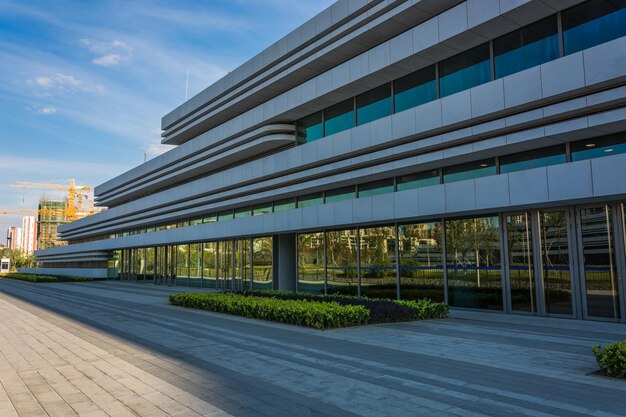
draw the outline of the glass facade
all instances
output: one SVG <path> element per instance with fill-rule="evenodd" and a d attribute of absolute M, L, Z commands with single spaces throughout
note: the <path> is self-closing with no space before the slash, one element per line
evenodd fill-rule
<path fill-rule="evenodd" d="M 532 229 L 531 220 L 528 213 L 519 214 L 506 216 L 506 223 L 508 262 L 508 270 L 510 282 L 511 309 L 520 311 L 536 312 L 537 310 L 533 252 Z"/>
<path fill-rule="evenodd" d="M 381 194 L 390 193 L 394 191 L 394 179 L 387 179 L 385 180 L 377 181 L 360 185 L 358 187 L 358 196 L 359 198 L 371 196 Z"/>
<path fill-rule="evenodd" d="M 619 37 L 626 36 L 626 5 L 623 1 L 607 0 L 590 0 L 562 12 L 563 39 L 565 55 L 571 54 L 611 40 Z"/>
<path fill-rule="evenodd" d="M 360 250 L 359 255 L 361 295 L 373 298 L 382 298 L 397 299 L 396 258 L 396 239 L 394 226 L 388 226 L 382 227 L 363 228 L 359 229 L 359 244 Z"/>
<path fill-rule="evenodd" d="M 558 32 L 557 17 L 554 15 L 547 18 L 501 37 L 493 41 L 495 74 L 495 78 L 500 78 L 544 63 L 558 58 L 560 54 Z"/>
<path fill-rule="evenodd" d="M 280 200 L 274 203 L 274 212 L 280 212 L 288 210 L 295 209 L 296 207 L 296 199 L 294 198 L 290 198 L 286 199 Z"/>
<path fill-rule="evenodd" d="M 440 96 L 443 97 L 456 93 L 487 82 L 491 80 L 491 68 L 489 44 L 486 43 L 470 50 L 457 55 L 439 63 L 440 87 Z"/>
<path fill-rule="evenodd" d="M 391 89 L 389 84 L 384 85 L 362 94 L 356 97 L 357 124 L 360 125 L 388 116 L 392 114 L 392 108 Z"/>
<path fill-rule="evenodd" d="M 312 206 L 319 205 L 324 203 L 324 195 L 321 191 L 320 193 L 316 193 L 310 194 L 303 196 L 297 198 L 297 203 L 298 207 L 307 207 Z"/>
<path fill-rule="evenodd" d="M 328 136 L 354 127 L 355 123 L 354 110 L 354 99 L 350 99 L 343 102 L 339 103 L 324 110 L 324 135 Z"/>
<path fill-rule="evenodd" d="M 443 302 L 445 298 L 444 281 L 443 234 L 443 228 L 440 222 L 399 225 L 398 230 L 398 240 L 400 287 L 400 299 L 416 300 L 426 298 L 438 302 Z"/>
<path fill-rule="evenodd" d="M 540 246 L 541 252 L 545 310 L 548 314 L 573 315 L 572 300 L 572 289 L 570 265 L 569 266 L 570 254 L 568 239 L 568 217 L 566 211 L 540 212 Z"/>
<path fill-rule="evenodd" d="M 450 220 L 445 221 L 446 250 L 447 256 L 448 298 L 450 306 L 502 310 L 503 306 L 502 281 L 500 253 L 500 243 L 499 220 L 497 216 Z"/>
<path fill-rule="evenodd" d="M 317 293 L 325 293 L 325 256 L 324 233 L 311 233 L 309 234 L 300 234 L 297 236 L 298 258 L 298 291 L 302 292 Z"/>
<path fill-rule="evenodd" d="M 311 142 L 315 140 L 319 139 L 324 136 L 323 127 L 323 116 L 321 111 L 320 111 L 297 121 L 297 139 L 299 143 L 304 143 Z"/>
<path fill-rule="evenodd" d="M 394 96 L 394 102 L 395 112 L 400 112 L 437 99 L 436 67 L 433 65 L 415 72 L 393 82 Z"/>
<path fill-rule="evenodd" d="M 440 184 L 440 172 L 438 169 L 414 174 L 397 177 L 397 191 L 401 191 L 411 189 L 420 188 L 433 185 Z"/>
<path fill-rule="evenodd" d="M 626 133 L 619 133 L 619 134 L 587 139 L 588 140 L 576 142 L 571 144 L 571 155 L 572 161 L 591 159 L 607 156 L 626 153 Z"/>
<path fill-rule="evenodd" d="M 490 159 L 486 160 L 478 161 L 443 168 L 443 182 L 447 183 L 482 177 L 496 174 L 496 167 L 494 159 Z"/>
<path fill-rule="evenodd" d="M 202 244 L 198 243 L 194 243 L 189 245 L 189 286 L 196 287 L 202 287 Z"/>
<path fill-rule="evenodd" d="M 273 258 L 273 243 L 271 237 L 253 238 L 252 268 L 253 270 L 253 278 L 252 285 L 253 289 L 273 289 L 273 283 L 272 262 Z"/>
<path fill-rule="evenodd" d="M 567 159 L 565 146 L 556 146 L 554 147 L 546 148 L 510 155 L 500 157 L 500 173 L 506 173 L 558 164 L 566 163 Z"/>
<path fill-rule="evenodd" d="M 357 194 L 356 193 L 356 186 L 348 186 L 350 187 L 345 187 L 328 191 L 325 194 L 325 203 L 332 203 L 352 199 L 356 198 Z"/>
<path fill-rule="evenodd" d="M 326 251 L 327 273 L 327 289 L 328 293 L 348 295 L 358 295 L 357 254 L 357 229 L 347 229 L 349 230 L 332 231 L 326 232 Z"/>
<path fill-rule="evenodd" d="M 216 288 L 217 278 L 217 242 L 205 242 L 202 246 L 202 286 L 206 288 Z"/>

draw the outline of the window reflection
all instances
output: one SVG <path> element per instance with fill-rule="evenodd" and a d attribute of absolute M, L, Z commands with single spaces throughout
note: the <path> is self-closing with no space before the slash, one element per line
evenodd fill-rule
<path fill-rule="evenodd" d="M 347 229 L 349 230 L 331 231 L 326 233 L 326 249 L 327 271 L 327 289 L 329 294 L 335 293 L 347 295 L 357 295 L 357 285 L 358 281 L 357 272 L 357 234 L 356 229 Z"/>
<path fill-rule="evenodd" d="M 600 0 L 591 0 L 580 4 L 562 12 L 562 17 L 564 48 L 565 55 L 571 54 L 591 47 L 626 35 L 626 3 L 622 1 Z"/>
<path fill-rule="evenodd" d="M 482 177 L 496 174 L 496 167 L 494 159 L 490 159 L 486 160 L 477 161 L 443 168 L 443 182 L 447 183 Z"/>
<path fill-rule="evenodd" d="M 394 81 L 394 100 L 395 112 L 400 112 L 437 99 L 436 72 L 436 67 L 433 65 L 413 73 Z"/>
<path fill-rule="evenodd" d="M 353 99 L 349 99 L 340 103 L 339 103 L 324 110 L 324 135 L 328 136 L 354 127 L 354 104 Z"/>
<path fill-rule="evenodd" d="M 357 112 L 357 122 L 359 126 L 389 115 L 392 113 L 391 88 L 390 84 L 386 84 L 384 85 L 357 96 L 356 100 Z"/>
<path fill-rule="evenodd" d="M 253 289 L 272 289 L 273 285 L 272 264 L 273 242 L 271 237 L 253 238 Z"/>
<path fill-rule="evenodd" d="M 299 234 L 297 238 L 298 251 L 298 292 L 320 293 L 324 293 L 325 280 L 324 257 L 324 233 L 312 233 L 310 234 Z"/>
<path fill-rule="evenodd" d="M 396 256 L 395 251 L 395 227 L 391 226 L 384 227 L 376 227 L 360 229 L 360 255 L 361 295 L 373 298 L 380 298 L 397 299 L 397 294 L 396 272 L 395 261 Z"/>
<path fill-rule="evenodd" d="M 439 63 L 440 81 L 440 96 L 443 97 L 456 93 L 487 82 L 491 80 L 491 71 L 489 45 L 487 43 L 452 57 Z"/>

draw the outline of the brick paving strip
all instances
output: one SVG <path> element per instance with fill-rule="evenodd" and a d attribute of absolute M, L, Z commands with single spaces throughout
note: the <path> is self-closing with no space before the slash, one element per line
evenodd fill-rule
<path fill-rule="evenodd" d="M 320 331 L 168 306 L 167 294 L 188 289 L 115 282 L 64 284 L 32 284 L 0 279 L 0 416 L 34 416 L 217 415 L 289 417 L 298 416 L 516 416 L 621 416 L 626 408 L 626 382 L 587 375 L 596 368 L 589 346 L 626 338 L 626 325 L 469 312 L 454 312 L 454 319 Z"/>

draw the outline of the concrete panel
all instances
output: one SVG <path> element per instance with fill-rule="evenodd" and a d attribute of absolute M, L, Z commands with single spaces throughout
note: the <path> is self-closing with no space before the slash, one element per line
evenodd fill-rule
<path fill-rule="evenodd" d="M 470 89 L 471 99 L 471 113 L 472 117 L 478 117 L 486 115 L 490 113 L 496 112 L 504 109 L 504 91 L 503 80 L 499 79 Z"/>
<path fill-rule="evenodd" d="M 390 40 L 390 62 L 397 62 L 408 57 L 413 54 L 414 50 L 413 45 L 413 31 L 407 31 Z"/>
<path fill-rule="evenodd" d="M 391 117 L 384 117 L 386 118 L 379 119 L 370 123 L 371 129 L 371 141 L 372 145 L 384 143 L 388 141 L 392 138 L 392 130 Z"/>
<path fill-rule="evenodd" d="M 372 198 L 372 221 L 383 220 L 390 220 L 394 218 L 394 211 L 395 207 L 394 200 L 390 195 L 386 194 L 374 196 Z"/>
<path fill-rule="evenodd" d="M 393 195 L 395 210 L 395 219 L 415 217 L 419 216 L 419 193 L 417 189 L 411 190 L 406 190 L 394 193 Z"/>
<path fill-rule="evenodd" d="M 538 100 L 542 98 L 541 72 L 541 67 L 534 67 L 503 78 L 504 92 L 504 99 L 506 108 L 510 108 L 519 105 Z"/>
<path fill-rule="evenodd" d="M 576 89 L 581 88 L 585 86 L 585 78 L 582 52 L 563 57 L 554 61 L 541 65 L 542 93 L 544 98 L 560 94 Z"/>
<path fill-rule="evenodd" d="M 415 108 L 416 126 L 416 132 L 424 132 L 442 127 L 443 123 L 442 114 L 442 100 L 436 100 L 422 105 Z"/>
<path fill-rule="evenodd" d="M 347 200 L 339 202 L 328 204 L 333 207 L 334 215 L 334 219 L 336 224 L 347 224 L 353 222 L 352 205 L 352 200 Z"/>
<path fill-rule="evenodd" d="M 371 221 L 373 214 L 373 197 L 365 197 L 363 198 L 359 198 L 352 201 L 352 216 L 355 222 L 366 222 Z"/>
<path fill-rule="evenodd" d="M 623 37 L 591 48 L 582 52 L 584 57 L 584 69 L 586 84 L 590 85 L 626 76 L 626 37 Z"/>
<path fill-rule="evenodd" d="M 415 109 L 410 109 L 397 113 L 391 116 L 392 133 L 392 137 L 396 138 L 400 138 L 412 135 L 416 132 L 416 113 Z"/>
<path fill-rule="evenodd" d="M 446 211 L 444 185 L 442 184 L 418 189 L 418 198 L 419 212 L 420 216 L 431 215 L 440 215 Z"/>
<path fill-rule="evenodd" d="M 591 160 L 591 166 L 594 196 L 604 196 L 626 194 L 626 164 L 626 154 L 605 157 Z"/>
<path fill-rule="evenodd" d="M 495 175 L 491 176 L 474 179 L 475 187 L 475 203 L 477 209 L 497 207 L 504 207 L 509 206 L 509 186 L 508 177 L 505 175 Z"/>
<path fill-rule="evenodd" d="M 471 94 L 469 90 L 466 90 L 441 99 L 442 117 L 443 124 L 444 126 L 466 120 L 471 119 L 472 115 L 471 110 Z"/>
<path fill-rule="evenodd" d="M 476 208 L 476 196 L 474 184 L 474 180 L 467 180 L 444 184 L 445 190 L 445 212 L 450 213 L 473 210 Z"/>
<path fill-rule="evenodd" d="M 499 0 L 467 0 L 467 12 L 468 26 L 470 29 L 498 16 L 500 11 Z"/>
<path fill-rule="evenodd" d="M 547 168 L 548 176 L 548 181 L 549 201 L 558 201 L 589 197 L 593 195 L 593 191 L 591 175 L 591 165 L 590 161 L 578 161 L 570 163 L 552 166 Z"/>
<path fill-rule="evenodd" d="M 467 30 L 468 28 L 468 20 L 467 3 L 464 2 L 446 11 L 438 16 L 439 24 L 439 39 L 442 40 L 448 39 Z"/>
<path fill-rule="evenodd" d="M 422 23 L 411 30 L 413 37 L 413 49 L 415 53 L 431 47 L 439 42 L 439 23 L 438 18 L 435 17 Z"/>

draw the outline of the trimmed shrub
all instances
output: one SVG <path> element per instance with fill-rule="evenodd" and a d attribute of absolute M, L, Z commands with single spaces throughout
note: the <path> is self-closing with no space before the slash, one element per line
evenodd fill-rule
<path fill-rule="evenodd" d="M 370 317 L 369 324 L 375 324 L 404 321 L 420 320 L 427 319 L 444 318 L 448 316 L 448 305 L 441 303 L 436 303 L 426 299 L 417 301 L 402 301 L 342 295 L 324 295 L 301 293 L 297 293 L 282 291 L 273 291 L 249 291 L 241 292 L 242 295 L 261 297 L 271 297 L 288 300 L 303 300 L 321 302 L 335 302 L 343 306 L 354 305 L 358 305 L 367 308 L 370 312 Z"/>
<path fill-rule="evenodd" d="M 369 311 L 362 306 L 350 305 L 344 306 L 331 302 L 322 303 L 303 300 L 285 300 L 269 297 L 258 297 L 234 293 L 181 293 L 168 296 L 170 303 L 174 305 L 225 313 L 251 318 L 255 318 L 321 329 L 354 326 L 367 323 L 370 317 Z"/>
<path fill-rule="evenodd" d="M 619 378 L 626 378 L 626 341 L 620 342 L 613 342 L 603 347 L 599 345 L 591 348 L 596 358 L 596 360 L 601 369 L 601 372 L 609 376 Z"/>
<path fill-rule="evenodd" d="M 0 278 L 4 278 L 24 281 L 36 283 L 63 282 L 80 282 L 91 281 L 90 279 L 78 277 L 59 276 L 45 275 L 30 274 L 20 273 L 9 273 L 0 275 Z"/>

